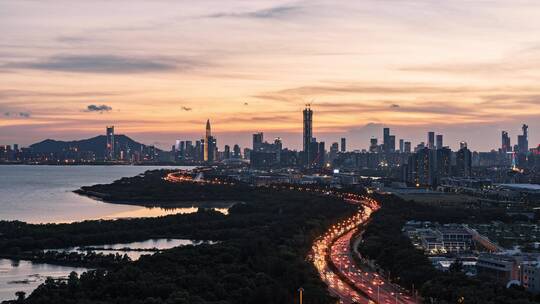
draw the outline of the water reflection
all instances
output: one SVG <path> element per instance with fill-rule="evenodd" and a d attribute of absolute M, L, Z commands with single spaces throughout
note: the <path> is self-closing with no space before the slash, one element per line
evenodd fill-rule
<path fill-rule="evenodd" d="M 150 255 L 160 251 L 176 247 L 189 245 L 212 244 L 216 242 L 210 241 L 203 241 L 183 239 L 152 239 L 140 242 L 122 243 L 103 245 L 82 247 L 68 248 L 63 250 L 70 252 L 75 252 L 84 253 L 90 251 L 97 253 L 108 254 L 115 254 L 117 253 L 123 255 L 125 254 L 134 261 L 139 259 L 143 255 Z"/>
<path fill-rule="evenodd" d="M 6 259 L 0 259 L 0 301 L 6 300 L 15 299 L 15 292 L 20 291 L 24 291 L 28 295 L 48 277 L 59 278 L 67 278 L 70 272 L 74 271 L 80 274 L 87 270 L 83 268 L 70 267 L 45 264 L 37 264 L 27 261 L 18 261 Z"/>
<path fill-rule="evenodd" d="M 193 206 L 189 207 L 168 208 L 152 207 L 137 207 L 133 210 L 123 211 L 101 217 L 100 219 L 111 219 L 126 218 L 149 217 L 154 217 L 170 215 L 179 214 L 185 214 L 194 213 L 198 211 L 199 207 Z M 230 205 L 227 205 L 227 207 L 217 208 L 210 208 L 227 215 Z"/>

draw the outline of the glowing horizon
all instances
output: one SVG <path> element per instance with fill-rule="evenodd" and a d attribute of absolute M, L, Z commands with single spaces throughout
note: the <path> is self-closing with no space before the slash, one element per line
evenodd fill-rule
<path fill-rule="evenodd" d="M 197 139 L 203 136 L 206 119 L 210 119 L 221 149 L 224 144 L 248 146 L 253 132 L 264 131 L 267 138 L 281 136 L 286 146 L 297 148 L 301 146 L 302 108 L 310 102 L 314 111 L 314 135 L 330 144 L 345 136 L 351 149 L 367 148 L 370 136 L 381 137 L 383 125 L 391 127 L 396 136 L 417 143 L 425 140 L 427 130 L 445 134 L 445 144 L 455 148 L 462 139 L 477 151 L 500 147 L 500 131 L 508 130 L 514 145 L 522 123 L 530 124 L 530 147 L 540 144 L 540 90 L 538 86 L 540 54 L 539 24 L 530 21 L 540 17 L 540 5 L 529 1 L 506 2 L 434 1 L 199 1 L 195 3 L 164 0 L 158 1 L 76 2 L 62 0 L 54 2 L 8 1 L 0 2 L 0 27 L 4 38 L 0 44 L 0 144 L 29 144 L 46 138 L 75 139 L 103 134 L 106 125 L 115 125 L 118 132 L 167 149 L 177 139 Z"/>

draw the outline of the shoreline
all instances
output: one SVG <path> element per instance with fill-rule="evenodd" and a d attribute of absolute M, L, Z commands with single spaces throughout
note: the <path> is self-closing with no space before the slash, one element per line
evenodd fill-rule
<path fill-rule="evenodd" d="M 245 203 L 243 201 L 225 200 L 207 200 L 199 201 L 189 200 L 185 201 L 171 200 L 157 200 L 139 199 L 135 198 L 128 201 L 126 200 L 111 198 L 110 194 L 81 189 L 78 189 L 71 192 L 102 202 L 113 204 L 137 206 L 149 208 L 156 208 L 169 209 L 194 207 L 203 208 L 230 208 L 237 204 Z"/>

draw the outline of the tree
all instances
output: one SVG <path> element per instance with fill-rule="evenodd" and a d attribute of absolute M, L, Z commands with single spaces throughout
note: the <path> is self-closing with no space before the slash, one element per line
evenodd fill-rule
<path fill-rule="evenodd" d="M 24 302 L 26 295 L 27 294 L 23 291 L 17 291 L 15 294 L 17 298 L 16 302 L 22 302 L 20 303 Z"/>

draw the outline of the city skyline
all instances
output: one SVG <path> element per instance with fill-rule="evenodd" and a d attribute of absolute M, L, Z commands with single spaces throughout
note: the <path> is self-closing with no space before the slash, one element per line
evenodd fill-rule
<path fill-rule="evenodd" d="M 210 118 L 222 146 L 240 138 L 241 146 L 247 146 L 253 133 L 263 131 L 270 137 L 281 137 L 287 146 L 302 149 L 301 125 L 296 114 L 309 102 L 318 114 L 312 125 L 318 139 L 330 143 L 346 136 L 349 150 L 367 149 L 371 135 L 380 137 L 378 129 L 389 126 L 397 136 L 414 142 L 424 141 L 427 130 L 444 134 L 446 144 L 457 150 L 460 141 L 467 141 L 472 150 L 487 151 L 499 147 L 500 131 L 507 130 L 514 143 L 523 123 L 530 126 L 530 147 L 540 144 L 538 115 L 540 114 L 535 63 L 540 57 L 537 25 L 526 22 L 540 10 L 524 1 L 510 4 L 502 1 L 479 3 L 418 1 L 409 3 L 370 1 L 359 3 L 268 1 L 222 1 L 218 3 L 205 1 L 190 5 L 166 1 L 147 3 L 134 1 L 124 7 L 101 2 L 71 4 L 61 1 L 43 4 L 31 2 L 5 1 L 0 4 L 0 22 L 6 38 L 0 49 L 0 143 L 26 145 L 49 137 L 64 140 L 90 137 L 101 133 L 104 125 L 114 125 L 141 141 L 164 148 L 177 138 L 199 138 L 200 122 Z"/>

